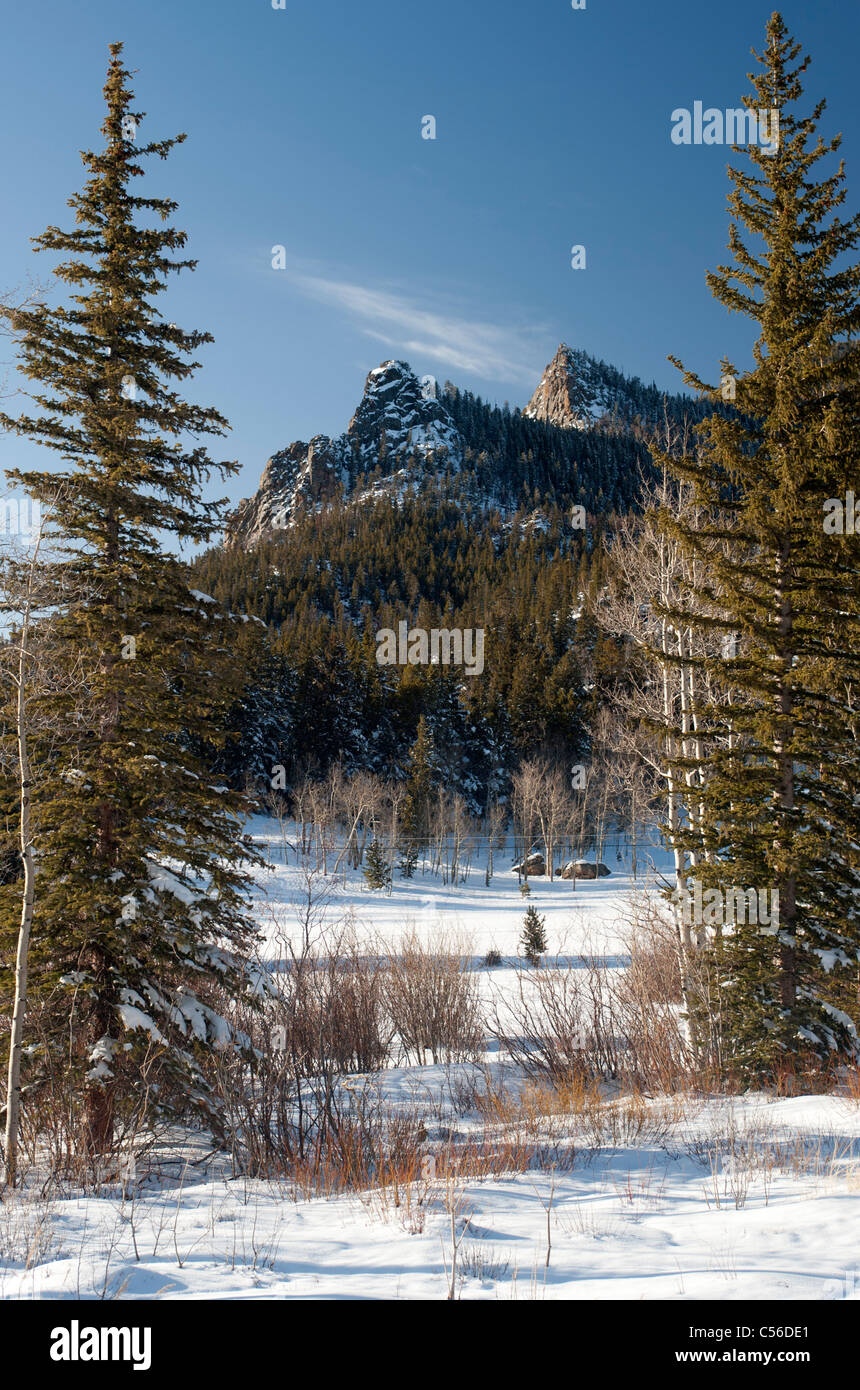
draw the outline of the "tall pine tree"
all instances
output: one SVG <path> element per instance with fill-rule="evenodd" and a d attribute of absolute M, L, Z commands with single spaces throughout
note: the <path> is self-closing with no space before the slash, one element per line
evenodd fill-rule
<path fill-rule="evenodd" d="M 736 377 L 736 418 L 716 414 L 700 428 L 701 448 L 696 457 L 662 460 L 680 479 L 692 483 L 699 508 L 694 524 L 662 519 L 697 562 L 697 577 L 681 608 L 663 612 L 679 629 L 691 621 L 711 642 L 704 673 L 721 698 L 698 702 L 679 771 L 700 788 L 705 828 L 704 855 L 695 872 L 707 887 L 775 889 L 780 893 L 778 930 L 747 923 L 716 934 L 728 1055 L 745 1074 L 767 1074 L 787 1054 L 814 1051 L 826 1056 L 855 1050 L 856 1034 L 850 1007 L 860 953 L 858 846 L 860 826 L 855 774 L 859 729 L 855 693 L 860 675 L 860 537 L 825 533 L 826 500 L 843 497 L 858 479 L 859 266 L 849 258 L 860 236 L 860 219 L 843 220 L 834 212 L 845 200 L 844 169 L 818 177 L 816 166 L 840 146 L 816 135 L 824 101 L 804 116 L 798 109 L 807 62 L 778 14 L 773 15 L 746 108 L 779 116 L 779 143 L 775 153 L 751 143 L 748 168 L 730 168 L 730 249 L 735 260 L 707 278 L 720 302 L 758 323 L 753 371 L 738 376 L 732 362 L 723 361 L 723 375 Z M 719 390 L 685 371 L 685 382 L 719 399 Z"/>
<path fill-rule="evenodd" d="M 238 465 L 212 463 L 200 437 L 225 433 L 226 422 L 216 410 L 188 403 L 174 386 L 195 372 L 194 351 L 212 337 L 166 321 L 153 305 L 171 274 L 196 264 L 179 256 L 187 235 L 169 225 L 175 202 L 134 192 L 148 155 L 163 160 L 183 137 L 137 144 L 139 121 L 120 44 L 113 44 L 107 79 L 103 150 L 81 154 L 88 176 L 82 191 L 69 200 L 77 225 L 69 232 L 52 225 L 35 243 L 38 250 L 62 254 L 54 273 L 74 290 L 65 306 L 36 305 L 10 315 L 38 414 L 1 418 L 4 425 L 60 454 L 61 470 L 14 474 L 35 499 L 61 494 L 55 510 L 67 596 L 53 616 L 54 636 L 70 662 L 84 661 L 89 689 L 88 719 L 78 726 L 70 699 L 54 701 L 55 726 L 65 734 L 54 774 L 34 805 L 38 868 L 30 979 L 55 1027 L 30 1055 L 28 1087 L 52 1073 L 79 1099 L 89 1145 L 98 1153 L 110 1147 L 117 1119 L 146 1106 L 162 1113 L 188 1109 L 215 1116 L 202 1060 L 207 1050 L 236 1044 L 217 1008 L 219 989 L 244 990 L 251 982 L 239 963 L 251 934 L 244 903 L 248 846 L 241 835 L 242 800 L 214 779 L 193 749 L 221 742 L 225 710 L 241 691 L 231 654 L 231 621 L 218 605 L 190 588 L 184 564 L 159 541 L 203 542 L 220 526 L 221 504 L 203 501 L 202 489 L 212 471 L 223 477 Z"/>
<path fill-rule="evenodd" d="M 401 844 L 403 853 L 400 869 L 403 877 L 409 878 L 413 876 L 420 852 L 426 848 L 429 839 L 433 789 L 435 784 L 435 763 L 433 743 L 425 716 L 420 715 L 415 742 L 413 746 L 407 771 L 406 790 L 402 820 Z"/>

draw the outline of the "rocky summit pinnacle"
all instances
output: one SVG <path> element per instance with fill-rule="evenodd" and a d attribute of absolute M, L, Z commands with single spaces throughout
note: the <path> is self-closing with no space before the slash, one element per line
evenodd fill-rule
<path fill-rule="evenodd" d="M 345 433 L 334 439 L 320 434 L 307 443 L 298 440 L 267 460 L 256 495 L 240 504 L 228 518 L 225 540 L 228 545 L 252 544 L 265 534 L 285 528 L 299 512 L 319 508 L 339 496 L 348 495 L 360 479 L 379 470 L 378 488 L 394 485 L 417 468 L 459 469 L 464 445 L 432 376 L 417 377 L 406 362 L 389 360 L 368 373 L 363 396 Z"/>
<path fill-rule="evenodd" d="M 418 379 L 406 362 L 388 361 L 371 371 L 366 380 L 363 397 L 349 425 L 347 436 L 353 454 L 357 447 L 364 457 L 368 448 L 378 450 L 384 431 L 386 452 L 400 461 L 413 453 L 426 455 L 440 449 L 457 452 L 460 442 L 444 403 L 440 400 L 436 380 L 429 376 Z"/>
<path fill-rule="evenodd" d="M 594 390 L 588 379 L 588 367 L 590 360 L 585 353 L 577 354 L 567 344 L 562 343 L 546 369 L 540 382 L 524 412 L 527 417 L 544 421 L 563 428 L 586 428 L 592 421 L 592 413 L 595 402 Z"/>

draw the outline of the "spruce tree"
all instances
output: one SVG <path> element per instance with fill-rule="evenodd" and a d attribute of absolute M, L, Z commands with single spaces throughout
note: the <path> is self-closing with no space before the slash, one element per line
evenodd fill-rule
<path fill-rule="evenodd" d="M 387 889 L 391 883 L 391 873 L 389 865 L 383 850 L 378 841 L 374 839 L 367 849 L 365 856 L 366 863 L 363 872 L 365 880 L 369 888 L 376 891 Z"/>
<path fill-rule="evenodd" d="M 418 852 L 411 835 L 405 842 L 398 866 L 401 877 L 407 880 L 413 879 L 418 865 Z"/>
<path fill-rule="evenodd" d="M 535 967 L 540 966 L 540 956 L 547 951 L 548 946 L 545 930 L 545 918 L 538 914 L 537 910 L 533 905 L 528 907 L 524 920 L 521 942 L 526 960 Z"/>
<path fill-rule="evenodd" d="M 206 541 L 221 524 L 223 506 L 203 500 L 202 489 L 212 471 L 223 477 L 238 465 L 212 463 L 199 437 L 224 434 L 227 423 L 216 410 L 188 403 L 176 388 L 199 366 L 192 355 L 211 335 L 167 322 L 153 305 L 171 274 L 196 265 L 180 256 L 187 235 L 169 225 L 175 202 L 135 192 L 147 156 L 164 160 L 184 136 L 137 144 L 139 121 L 120 44 L 113 44 L 105 89 L 104 149 L 81 154 L 88 175 L 82 191 L 70 199 L 76 226 L 69 232 L 52 225 L 35 243 L 38 250 L 61 253 L 55 274 L 74 290 L 65 306 L 42 302 L 9 315 L 38 414 L 0 417 L 4 425 L 60 454 L 60 471 L 10 473 L 40 502 L 60 492 L 53 511 L 60 542 L 61 601 L 51 619 L 54 642 L 70 666 L 83 667 L 88 686 L 87 719 L 79 721 L 70 695 L 52 700 L 60 749 L 49 780 L 41 778 L 33 810 L 37 849 L 37 916 L 32 941 L 31 982 L 55 1026 L 29 1055 L 29 1087 L 51 1075 L 81 1102 L 89 1147 L 103 1153 L 112 1142 L 116 1120 L 147 1108 L 163 1114 L 189 1110 L 217 1119 L 204 1064 L 207 1051 L 234 1043 L 217 1000 L 251 983 L 241 964 L 252 934 L 245 908 L 248 845 L 240 832 L 244 802 L 211 775 L 194 748 L 221 744 L 225 710 L 242 693 L 230 655 L 233 623 L 217 604 L 190 588 L 185 565 L 160 547 L 161 536 L 178 543 Z"/>
<path fill-rule="evenodd" d="M 775 13 L 745 107 L 779 115 L 779 145 L 774 153 L 750 144 L 748 168 L 730 168 L 730 249 L 735 260 L 707 277 L 713 293 L 728 308 L 758 323 L 753 370 L 742 375 L 725 359 L 722 374 L 735 377 L 737 414 L 716 413 L 700 427 L 701 448 L 695 457 L 662 460 L 680 480 L 692 483 L 698 510 L 694 524 L 662 519 L 667 535 L 679 539 L 698 567 L 684 606 L 662 610 L 678 630 L 692 622 L 714 653 L 700 663 L 715 698 L 699 702 L 679 770 L 699 792 L 705 825 L 704 846 L 694 873 L 707 887 L 773 889 L 779 892 L 779 929 L 740 924 L 714 933 L 729 1059 L 747 1075 L 768 1074 L 786 1054 L 851 1052 L 856 1046 L 855 1022 L 842 1007 L 860 958 L 858 846 L 860 827 L 854 769 L 859 731 L 854 693 L 860 673 L 860 536 L 826 534 L 824 523 L 827 499 L 844 498 L 858 477 L 858 382 L 860 378 L 860 266 L 849 258 L 860 236 L 860 219 L 842 220 L 834 211 L 845 201 L 844 168 L 820 177 L 815 166 L 838 149 L 841 140 L 816 136 L 824 102 L 805 115 L 798 110 L 807 60 Z M 719 389 L 685 371 L 686 382 L 719 401 Z"/>
<path fill-rule="evenodd" d="M 402 819 L 402 834 L 401 839 L 402 853 L 400 872 L 404 878 L 412 878 L 421 851 L 426 848 L 428 842 L 432 793 L 435 779 L 433 743 L 425 716 L 420 715 L 415 742 L 411 751 L 407 779 L 407 789 Z"/>

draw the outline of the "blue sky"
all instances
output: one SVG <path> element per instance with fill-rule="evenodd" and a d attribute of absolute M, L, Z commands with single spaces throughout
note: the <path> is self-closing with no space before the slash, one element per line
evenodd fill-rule
<path fill-rule="evenodd" d="M 706 6 L 686 0 L 592 0 L 579 12 L 566 0 L 363 0 L 287 0 L 283 11 L 262 0 L 157 0 L 129 3 L 3 0 L 4 74 L 0 139 L 5 188 L 0 286 L 8 290 L 34 273 L 49 281 L 50 255 L 33 256 L 28 238 L 70 217 L 64 201 L 83 181 L 78 151 L 98 143 L 108 43 L 122 39 L 149 139 L 185 130 L 190 138 L 166 163 L 152 163 L 148 191 L 175 197 L 199 270 L 174 282 L 169 316 L 215 333 L 190 393 L 226 414 L 234 429 L 222 453 L 244 465 L 227 489 L 233 499 L 252 493 L 267 456 L 294 439 L 345 429 L 369 369 L 392 355 L 495 400 L 524 404 L 561 339 L 648 380 L 677 390 L 669 352 L 712 379 L 724 353 L 742 367 L 750 361 L 752 326 L 713 302 L 703 275 L 726 257 L 726 148 L 672 145 L 670 113 L 697 100 L 722 109 L 739 105 L 773 3 L 737 0 Z M 824 133 L 843 132 L 851 211 L 855 210 L 860 133 L 856 71 L 860 10 L 837 0 L 784 4 L 785 20 L 814 60 L 806 81 L 809 97 L 827 96 Z M 33 460 L 32 446 L 3 438 L 2 465 Z M 587 269 L 570 269 L 571 245 L 586 245 Z M 425 115 L 437 118 L 436 141 L 420 138 Z M 274 245 L 286 247 L 287 270 L 270 267 Z"/>

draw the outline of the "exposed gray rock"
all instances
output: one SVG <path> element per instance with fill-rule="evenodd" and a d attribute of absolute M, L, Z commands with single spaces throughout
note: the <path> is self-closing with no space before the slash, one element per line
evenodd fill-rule
<path fill-rule="evenodd" d="M 338 496 L 350 495 L 362 478 L 378 469 L 383 478 L 372 490 L 394 490 L 408 482 L 412 474 L 427 467 L 460 469 L 464 445 L 432 377 L 417 378 L 406 362 L 388 361 L 368 374 L 362 399 L 345 433 L 335 439 L 318 435 L 307 444 L 299 440 L 273 455 L 267 462 L 256 494 L 239 505 L 228 518 L 224 542 L 229 545 L 250 545 L 265 535 L 286 528 L 298 513 L 323 506 Z"/>
<path fill-rule="evenodd" d="M 658 423 L 666 411 L 674 418 L 700 418 L 705 406 L 682 396 L 665 394 L 654 385 L 647 386 L 637 378 L 631 378 L 579 349 L 573 349 L 563 342 L 546 369 L 536 391 L 523 412 L 525 416 L 568 429 L 626 429 L 640 434 L 645 422 Z"/>
<path fill-rule="evenodd" d="M 361 401 L 350 423 L 346 436 L 351 455 L 359 460 L 358 472 L 366 472 L 377 465 L 383 437 L 387 456 L 397 464 L 404 463 L 413 453 L 425 457 L 431 454 L 445 454 L 458 463 L 462 442 L 438 393 L 435 378 L 429 377 L 418 379 L 404 361 L 388 361 L 369 373 Z"/>
<path fill-rule="evenodd" d="M 297 441 L 271 457 L 266 464 L 257 493 L 251 498 L 239 504 L 228 520 L 226 540 L 230 543 L 252 543 L 268 531 L 284 528 L 300 507 L 310 508 L 333 499 L 343 487 L 343 476 L 336 443 L 326 436 L 317 436 L 308 443 Z"/>
<path fill-rule="evenodd" d="M 527 877 L 534 876 L 541 876 L 545 875 L 547 871 L 544 856 L 539 852 L 534 852 L 524 860 L 512 866 L 512 871 Z"/>
<path fill-rule="evenodd" d="M 597 400 L 595 388 L 587 376 L 588 359 L 581 353 L 582 362 L 566 344 L 561 344 L 546 369 L 539 385 L 524 411 L 525 416 L 547 422 L 563 428 L 586 428 L 591 424 Z"/>
<path fill-rule="evenodd" d="M 562 867 L 561 878 L 568 880 L 575 878 L 592 880 L 600 877 L 609 876 L 611 872 L 606 865 L 601 862 L 596 864 L 588 861 L 570 861 Z"/>

